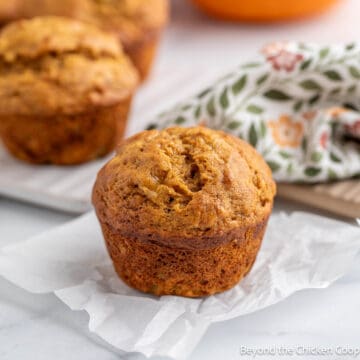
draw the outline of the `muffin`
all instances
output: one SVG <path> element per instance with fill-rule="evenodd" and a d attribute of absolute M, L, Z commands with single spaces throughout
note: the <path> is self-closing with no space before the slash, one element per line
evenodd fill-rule
<path fill-rule="evenodd" d="M 158 295 L 177 295 L 191 297 L 204 296 L 224 291 L 236 285 L 250 270 L 256 258 L 272 208 L 275 187 L 269 167 L 255 150 L 247 143 L 223 132 L 200 127 L 188 128 L 170 128 L 162 131 L 154 130 L 142 132 L 123 142 L 117 150 L 116 156 L 105 165 L 99 173 L 93 191 L 93 202 L 114 267 L 119 276 L 130 286 L 142 291 Z"/>
<path fill-rule="evenodd" d="M 93 27 L 73 20 L 57 17 L 45 17 L 15 22 L 4 28 L 0 35 L 0 135 L 6 147 L 17 158 L 33 163 L 49 163 L 63 165 L 82 163 L 105 155 L 111 151 L 123 135 L 132 96 L 138 82 L 138 74 L 131 62 L 121 50 L 116 38 Z"/>
<path fill-rule="evenodd" d="M 26 17 L 49 16 L 49 15 L 56 16 L 71 17 L 75 17 L 81 11 L 84 1 L 85 0 L 60 0 L 62 1 L 54 0 L 10 0 L 10 2 L 17 2 L 19 3 L 17 14 L 17 18 Z"/>
<path fill-rule="evenodd" d="M 60 1 L 50 0 L 16 0 L 22 2 L 16 17 L 30 17 L 44 15 L 52 15 L 72 17 L 78 20 L 88 22 L 104 30 L 114 33 L 120 41 L 123 46 L 124 50 L 129 56 L 139 71 L 142 78 L 146 77 L 151 67 L 161 33 L 168 19 L 168 0 L 64 0 Z"/>
<path fill-rule="evenodd" d="M 110 31 L 116 34 L 124 48 L 124 50 L 129 56 L 139 71 L 142 78 L 146 78 L 150 70 L 159 41 L 161 33 L 167 21 L 168 15 L 168 0 L 86 0 L 84 6 L 84 10 L 79 13 L 79 19 L 90 22 L 105 30 Z"/>
<path fill-rule="evenodd" d="M 0 25 L 13 20 L 19 17 L 21 2 L 23 0 L 0 0 Z"/>

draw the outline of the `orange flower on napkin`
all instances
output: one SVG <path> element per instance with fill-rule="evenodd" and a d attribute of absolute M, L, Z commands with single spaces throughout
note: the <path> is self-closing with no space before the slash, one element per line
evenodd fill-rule
<path fill-rule="evenodd" d="M 303 135 L 303 127 L 302 123 L 298 122 L 294 122 L 290 117 L 286 115 L 282 115 L 277 121 L 269 121 L 268 124 L 271 129 L 273 138 L 275 142 L 279 145 L 283 147 L 297 147 L 300 145 Z"/>
<path fill-rule="evenodd" d="M 341 107 L 332 107 L 327 110 L 327 114 L 330 114 L 328 115 L 336 117 L 344 113 L 349 111 L 348 109 Z"/>

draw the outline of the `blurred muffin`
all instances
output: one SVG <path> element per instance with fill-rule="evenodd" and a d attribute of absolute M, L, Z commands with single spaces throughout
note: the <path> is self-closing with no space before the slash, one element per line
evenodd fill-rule
<path fill-rule="evenodd" d="M 22 0 L 0 0 L 0 25 L 19 18 L 19 15 L 21 11 L 21 4 Z"/>
<path fill-rule="evenodd" d="M 93 201 L 102 229 L 108 250 L 118 275 L 129 285 L 139 290 L 159 295 L 171 294 L 192 297 L 208 295 L 224 291 L 232 287 L 247 274 L 255 261 L 272 207 L 275 188 L 270 169 L 256 151 L 245 142 L 222 132 L 199 127 L 189 128 L 172 128 L 161 131 L 153 130 L 140 133 L 123 142 L 118 149 L 115 157 L 107 163 L 99 173 L 93 192 Z"/>
<path fill-rule="evenodd" d="M 60 0 L 62 1 L 54 0 L 15 0 L 21 2 L 21 6 L 19 12 L 19 16 L 24 17 L 30 17 L 47 16 L 51 15 L 54 16 L 73 17 L 77 17 L 80 12 L 82 11 L 84 0 Z"/>
<path fill-rule="evenodd" d="M 74 164 L 91 160 L 109 153 L 123 134 L 132 96 L 138 81 L 137 71 L 122 51 L 116 39 L 94 27 L 69 19 L 57 17 L 44 17 L 20 21 L 8 25 L 0 34 L 0 135 L 8 150 L 17 158 L 33 163 Z"/>
<path fill-rule="evenodd" d="M 52 0 L 15 0 L 22 2 L 16 13 L 16 18 L 49 15 L 72 17 L 78 20 L 88 22 L 104 30 L 114 33 L 122 43 L 124 50 L 130 57 L 140 73 L 142 78 L 146 77 L 151 67 L 159 40 L 162 31 L 168 19 L 168 0 L 64 0 L 60 1 Z M 15 1 L 10 0 L 10 3 Z"/>
<path fill-rule="evenodd" d="M 128 54 L 138 69 L 142 78 L 146 77 L 151 67 L 158 44 L 161 33 L 168 19 L 168 0 L 85 0 L 84 9 L 79 15 L 80 20 L 88 21 L 105 30 L 110 31 L 116 34 L 124 47 L 124 51 Z"/>

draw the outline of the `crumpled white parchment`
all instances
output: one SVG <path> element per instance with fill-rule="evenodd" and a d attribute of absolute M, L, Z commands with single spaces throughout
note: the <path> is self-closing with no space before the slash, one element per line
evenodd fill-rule
<path fill-rule="evenodd" d="M 283 214 L 275 214 L 271 216 L 263 244 L 253 268 L 246 278 L 235 287 L 227 292 L 204 298 L 192 299 L 173 296 L 157 297 L 141 293 L 125 285 L 115 274 L 105 248 L 99 225 L 94 213 L 89 213 L 72 222 L 18 244 L 0 249 L 0 275 L 30 292 L 39 293 L 53 292 L 73 310 L 84 310 L 89 313 L 89 329 L 116 348 L 127 352 L 140 352 L 148 356 L 161 355 L 176 359 L 185 358 L 197 344 L 211 323 L 229 319 L 264 308 L 282 300 L 298 290 L 309 288 L 324 288 L 347 272 L 360 247 L 360 229 L 344 223 L 305 213 L 295 213 L 290 216 Z"/>

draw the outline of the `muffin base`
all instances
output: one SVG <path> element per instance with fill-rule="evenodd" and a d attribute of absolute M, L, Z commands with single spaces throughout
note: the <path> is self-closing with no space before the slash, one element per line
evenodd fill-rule
<path fill-rule="evenodd" d="M 129 238 L 124 237 L 115 231 L 106 223 L 101 224 L 108 251 L 112 259 L 115 270 L 122 280 L 130 286 L 143 292 L 159 295 L 176 295 L 188 297 L 197 297 L 209 295 L 225 291 L 236 285 L 250 270 L 255 260 L 260 247 L 268 219 L 266 219 L 240 233 L 244 235 L 240 238 L 233 239 L 213 248 L 207 249 L 180 249 L 167 247 L 139 239 Z"/>
<path fill-rule="evenodd" d="M 124 45 L 124 49 L 127 54 L 130 58 L 139 72 L 142 81 L 144 81 L 148 76 L 151 70 L 155 57 L 160 39 L 160 31 L 157 31 L 149 35 L 148 35 L 146 39 L 140 43 L 128 45 L 128 46 Z"/>
<path fill-rule="evenodd" d="M 18 115 L 6 116 L 0 115 L 0 135 L 4 144 L 10 153 L 17 158 L 30 163 L 40 164 L 72 165 L 89 161 L 104 156 L 113 150 L 123 136 L 126 126 L 126 122 L 131 103 L 131 97 L 114 106 L 101 108 L 75 115 L 35 116 Z"/>

